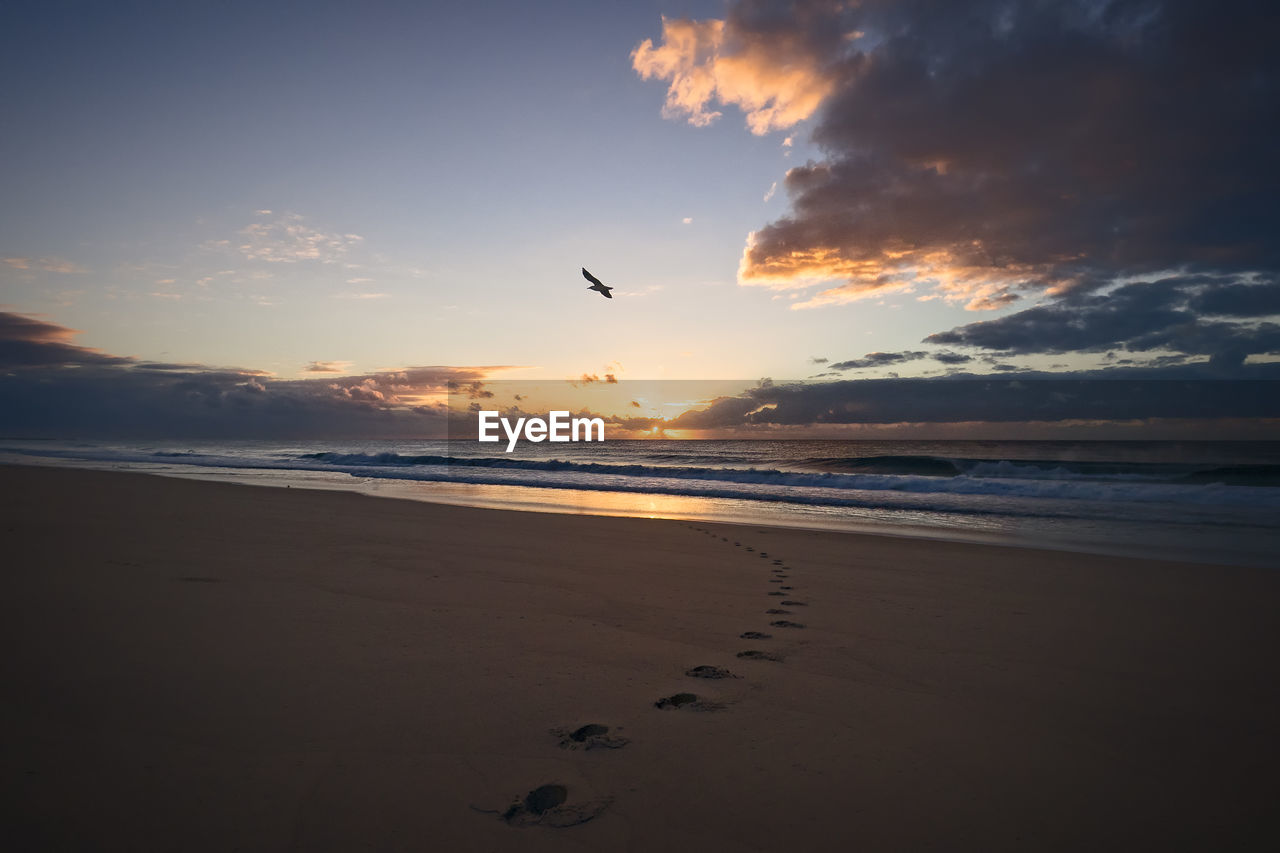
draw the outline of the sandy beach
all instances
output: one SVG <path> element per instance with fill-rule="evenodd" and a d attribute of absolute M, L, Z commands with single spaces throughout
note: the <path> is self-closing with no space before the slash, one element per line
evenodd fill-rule
<path fill-rule="evenodd" d="M 2 755 L 7 849 L 266 850 L 571 850 L 1268 849 L 1278 841 L 1275 816 L 1280 576 L 1268 571 L 826 532 L 472 509 L 299 489 L 272 489 L 93 471 L 0 467 L 4 538 Z M 685 673 L 702 665 L 737 677 L 699 678 Z"/>

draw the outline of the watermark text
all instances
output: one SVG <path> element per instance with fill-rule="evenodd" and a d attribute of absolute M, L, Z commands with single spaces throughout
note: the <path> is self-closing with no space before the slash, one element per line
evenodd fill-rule
<path fill-rule="evenodd" d="M 536 443 L 546 440 L 553 442 L 604 441 L 604 420 L 600 418 L 571 417 L 568 410 L 550 411 L 548 419 L 536 417 L 521 417 L 516 419 L 513 425 L 510 419 L 503 417 L 495 410 L 480 410 L 478 414 L 478 440 L 482 442 L 497 442 L 503 439 L 498 431 L 500 427 L 507 440 L 506 452 L 511 453 L 521 438 Z"/>

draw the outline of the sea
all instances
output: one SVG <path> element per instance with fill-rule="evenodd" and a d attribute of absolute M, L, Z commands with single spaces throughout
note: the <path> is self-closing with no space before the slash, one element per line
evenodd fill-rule
<path fill-rule="evenodd" d="M 665 518 L 860 532 L 1200 562 L 1280 568 L 1280 441 L 1220 442 L 1120 441 L 626 440 L 587 444 L 522 444 L 516 454 L 504 453 L 502 445 L 437 440 L 319 441 L 61 441 L 0 439 L 0 463 L 51 465 L 148 472 L 161 475 L 281 487 L 346 490 L 377 496 L 526 511 Z"/>

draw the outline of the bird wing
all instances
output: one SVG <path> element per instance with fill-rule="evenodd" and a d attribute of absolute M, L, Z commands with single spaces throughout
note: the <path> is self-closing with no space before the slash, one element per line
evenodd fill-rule
<path fill-rule="evenodd" d="M 611 288 L 605 286 L 600 292 L 607 298 L 612 299 L 612 296 L 610 292 Z"/>
<path fill-rule="evenodd" d="M 584 277 L 595 285 L 604 286 L 600 280 L 595 277 L 584 268 L 582 268 L 582 273 Z"/>

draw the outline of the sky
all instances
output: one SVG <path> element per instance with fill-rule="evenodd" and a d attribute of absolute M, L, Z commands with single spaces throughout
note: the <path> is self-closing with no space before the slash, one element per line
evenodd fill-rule
<path fill-rule="evenodd" d="M 453 382 L 576 378 L 810 380 L 818 397 L 980 379 L 1246 382 L 1280 377 L 1280 250 L 1274 141 L 1280 128 L 1280 63 L 1271 47 L 1268 3 L 1171 0 L 760 2 L 541 2 L 537 3 L 5 3 L 0 56 L 0 434 L 87 434 L 98 428 L 222 434 L 373 433 L 413 429 Z M 1200 413 L 1201 419 L 1271 417 L 1244 400 L 1268 386 L 1243 385 Z M 1167 410 L 1059 411 L 1059 420 L 1159 420 Z M 582 266 L 616 289 L 610 301 L 586 290 Z M 978 420 L 1006 420 L 1010 409 L 995 399 Z"/>

